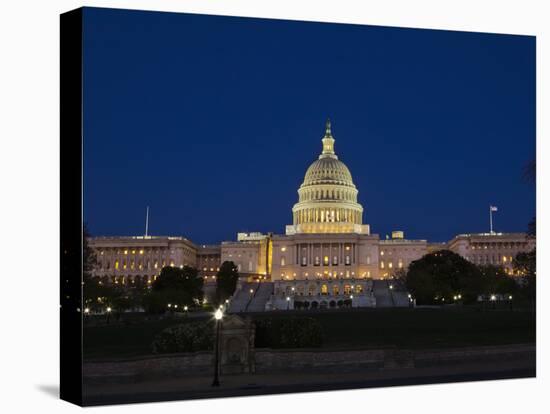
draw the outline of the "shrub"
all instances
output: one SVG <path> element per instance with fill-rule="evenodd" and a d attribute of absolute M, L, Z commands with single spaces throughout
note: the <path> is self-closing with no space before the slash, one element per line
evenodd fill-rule
<path fill-rule="evenodd" d="M 291 317 L 293 318 L 285 319 L 281 325 L 280 335 L 281 347 L 286 348 L 316 347 L 320 347 L 322 344 L 322 327 L 318 320 L 306 317 L 304 318 Z"/>
<path fill-rule="evenodd" d="M 208 322 L 191 322 L 167 328 L 160 332 L 154 339 L 152 345 L 152 350 L 154 354 L 165 353 L 192 352 L 202 350 L 209 350 L 213 349 L 214 337 L 214 323 L 210 321 Z"/>
<path fill-rule="evenodd" d="M 321 347 L 323 340 L 323 336 L 321 324 L 316 319 L 308 317 L 292 317 L 283 319 L 281 318 L 273 319 L 271 318 L 261 319 L 256 322 L 255 346 L 259 348 L 263 347 L 278 348 L 292 348 L 315 347 Z"/>

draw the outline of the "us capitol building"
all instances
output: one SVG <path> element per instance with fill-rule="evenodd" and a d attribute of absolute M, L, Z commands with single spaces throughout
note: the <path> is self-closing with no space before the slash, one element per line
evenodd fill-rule
<path fill-rule="evenodd" d="M 408 300 L 395 292 L 388 296 L 388 291 L 393 288 L 391 280 L 397 271 L 405 270 L 411 262 L 434 250 L 448 249 L 477 264 L 490 264 L 503 266 L 508 273 L 513 274 L 513 260 L 517 253 L 533 250 L 535 242 L 523 233 L 499 233 L 461 234 L 446 243 L 430 243 L 425 240 L 406 240 L 403 231 L 393 231 L 391 238 L 381 239 L 378 234 L 371 234 L 369 225 L 363 222 L 363 206 L 357 202 L 358 192 L 348 167 L 336 156 L 330 121 L 327 121 L 320 155 L 307 169 L 303 182 L 298 190 L 298 201 L 292 208 L 293 224 L 287 225 L 285 234 L 238 233 L 236 241 L 225 241 L 218 245 L 197 245 L 183 237 L 138 236 L 132 237 L 96 237 L 90 239 L 90 246 L 95 249 L 99 261 L 93 274 L 107 282 L 120 284 L 152 283 L 164 266 L 196 266 L 205 280 L 206 296 L 215 289 L 215 275 L 221 263 L 231 260 L 235 263 L 241 276 L 238 288 L 230 304 L 233 311 L 262 311 L 268 309 L 292 309 L 296 306 L 315 307 L 334 307 L 343 305 L 357 307 L 390 306 L 408 305 Z"/>

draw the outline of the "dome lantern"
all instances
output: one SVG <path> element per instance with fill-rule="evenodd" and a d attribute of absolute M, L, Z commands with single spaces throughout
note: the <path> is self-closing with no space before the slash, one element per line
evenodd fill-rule
<path fill-rule="evenodd" d="M 322 140 L 323 146 L 322 154 L 318 157 L 321 158 L 319 159 L 328 157 L 337 159 L 338 158 L 335 154 L 334 149 L 334 144 L 335 140 L 332 136 L 331 129 L 331 124 L 330 119 L 327 118 L 325 129 L 325 135 Z"/>

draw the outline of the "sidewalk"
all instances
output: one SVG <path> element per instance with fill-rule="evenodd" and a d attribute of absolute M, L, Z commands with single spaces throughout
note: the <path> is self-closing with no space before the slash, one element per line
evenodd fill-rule
<path fill-rule="evenodd" d="M 454 366 L 447 366 L 424 368 L 410 368 L 375 370 L 360 372 L 341 373 L 330 371 L 323 373 L 283 374 L 250 374 L 221 376 L 220 387 L 211 387 L 212 376 L 200 376 L 121 384 L 84 385 L 85 405 L 99 405 L 106 404 L 221 397 L 330 390 L 437 383 L 484 380 L 534 377 L 536 373 L 534 360 L 497 362 L 461 364 Z"/>

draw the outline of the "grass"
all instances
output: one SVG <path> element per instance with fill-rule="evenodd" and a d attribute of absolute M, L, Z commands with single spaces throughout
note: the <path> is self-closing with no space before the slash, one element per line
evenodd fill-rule
<path fill-rule="evenodd" d="M 515 343 L 535 343 L 535 318 L 533 312 L 498 310 L 486 311 L 470 308 L 455 308 L 451 309 L 359 309 L 313 312 L 264 313 L 251 315 L 252 319 L 273 318 L 286 318 L 292 315 L 307 316 L 318 319 L 322 326 L 325 337 L 323 348 L 382 348 L 394 347 L 411 349 L 510 344 Z M 188 320 L 174 319 L 147 321 L 138 321 L 134 320 L 132 324 L 84 327 L 84 354 L 86 359 L 128 357 L 151 354 L 151 344 L 155 335 L 167 327 L 197 319 L 193 318 Z"/>

